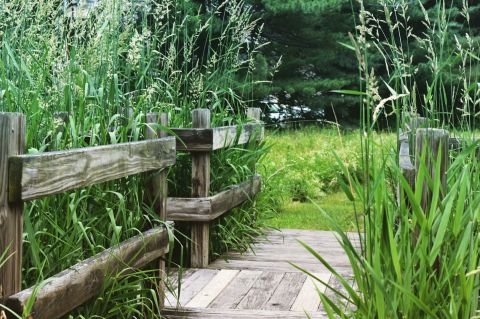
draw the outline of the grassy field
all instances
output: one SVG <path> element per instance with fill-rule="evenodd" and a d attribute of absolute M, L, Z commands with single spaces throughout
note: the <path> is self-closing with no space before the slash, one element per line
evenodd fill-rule
<path fill-rule="evenodd" d="M 313 127 L 295 131 L 281 132 L 269 132 L 266 143 L 270 144 L 271 150 L 261 162 L 263 173 L 267 181 L 265 195 L 259 200 L 263 202 L 270 201 L 271 213 L 265 215 L 267 225 L 276 228 L 313 229 L 325 230 L 329 229 L 328 221 L 323 217 L 322 209 L 336 220 L 341 227 L 346 230 L 354 230 L 355 211 L 354 202 L 350 201 L 340 188 L 339 180 L 343 175 L 338 159 L 346 166 L 353 175 L 359 175 L 361 171 L 361 164 L 360 155 L 361 149 L 359 131 L 341 132 L 335 129 Z M 395 139 L 394 134 L 378 134 L 375 138 L 379 143 L 383 143 L 386 149 L 392 147 Z"/>

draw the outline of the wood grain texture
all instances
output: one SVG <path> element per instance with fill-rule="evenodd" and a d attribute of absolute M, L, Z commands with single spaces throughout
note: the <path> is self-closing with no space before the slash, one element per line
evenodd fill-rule
<path fill-rule="evenodd" d="M 265 238 L 260 237 L 252 248 L 256 252 L 234 253 L 227 253 L 209 265 L 212 271 L 216 274 L 224 269 L 235 269 L 240 271 L 236 277 L 228 283 L 206 308 L 193 307 L 187 307 L 183 309 L 166 309 L 163 313 L 168 318 L 307 318 L 303 309 L 309 309 L 309 314 L 314 318 L 327 318 L 321 306 L 315 286 L 312 282 L 301 292 L 307 279 L 306 275 L 288 264 L 285 260 L 293 260 L 312 273 L 316 273 L 325 282 L 331 282 L 331 273 L 324 267 L 299 244 L 297 239 L 305 241 L 323 256 L 330 265 L 346 277 L 351 276 L 352 272 L 348 259 L 341 247 L 334 232 L 325 231 L 291 230 L 268 231 Z M 194 269 L 195 273 L 190 278 L 197 276 L 197 280 L 187 280 L 182 288 L 182 294 L 186 294 L 190 298 L 199 295 L 201 290 L 211 290 L 204 287 L 211 286 L 216 287 L 215 291 L 219 290 L 218 282 L 210 284 L 214 279 L 215 275 L 211 275 L 209 280 L 203 280 L 207 269 Z M 357 244 L 358 234 L 348 233 L 348 237 Z M 324 292 L 326 287 L 317 282 L 317 287 Z M 298 302 L 296 306 L 300 310 L 292 310 L 294 302 Z M 337 301 L 336 296 L 331 296 L 333 302 Z"/>
<path fill-rule="evenodd" d="M 5 263 L 0 269 L 0 303 L 5 298 L 21 290 L 22 252 L 23 218 L 23 203 L 20 201 L 8 202 L 9 194 L 16 198 L 15 190 L 9 189 L 8 180 L 8 173 L 10 169 L 8 160 L 10 156 L 22 154 L 24 149 L 25 142 L 24 138 L 25 134 L 25 118 L 23 114 L 17 113 L 0 113 L 0 255 L 7 251 L 6 256 L 10 256 Z"/>
<path fill-rule="evenodd" d="M 212 206 L 211 197 L 201 198 L 179 198 L 169 197 L 167 200 L 167 219 L 175 221 L 210 221 L 212 213 Z"/>
<path fill-rule="evenodd" d="M 168 195 L 167 174 L 168 174 L 167 167 L 151 173 L 150 174 L 147 179 L 147 193 L 148 203 L 158 215 L 161 221 L 166 221 L 167 213 L 167 199 Z M 147 126 L 147 139 L 165 138 L 167 135 L 165 131 L 160 128 L 168 127 L 168 114 L 166 113 L 159 114 L 153 113 L 149 113 L 147 116 L 147 124 L 152 124 Z M 157 290 L 160 310 L 164 308 L 164 300 L 166 288 L 165 283 L 166 274 L 165 261 L 163 258 L 159 258 L 158 263 L 158 275 L 159 281 L 156 288 Z M 160 124 L 156 131 L 152 131 L 151 128 L 155 124 Z"/>
<path fill-rule="evenodd" d="M 235 207 L 236 207 L 248 200 L 252 200 L 255 195 L 260 192 L 261 188 L 261 179 L 260 175 L 255 175 L 250 179 L 242 183 L 235 185 L 231 186 L 230 189 L 224 191 L 211 197 L 212 205 L 212 219 L 216 218 Z"/>
<path fill-rule="evenodd" d="M 210 190 L 210 152 L 194 152 L 192 155 L 192 192 L 191 194 L 193 198 L 208 197 Z M 191 231 L 191 266 L 196 267 L 203 268 L 207 266 L 209 261 L 209 248 L 210 226 L 208 222 L 196 222 L 192 224 Z M 206 109 L 196 109 L 192 111 L 192 124 L 193 128 L 210 128 L 211 123 L 210 110 Z"/>
<path fill-rule="evenodd" d="M 31 200 L 49 195 L 61 193 L 70 190 L 116 179 L 139 173 L 163 168 L 175 164 L 176 156 L 174 137 L 137 142 L 102 146 L 30 155 L 26 155 L 10 157 L 9 186 L 13 190 L 10 194 L 10 201 L 23 200 Z"/>
<path fill-rule="evenodd" d="M 128 273 L 123 270 L 131 267 L 132 270 L 141 267 L 165 254 L 168 250 L 168 234 L 166 228 L 161 226 L 134 237 L 115 247 L 110 248 L 65 270 L 58 274 L 48 279 L 35 295 L 36 296 L 30 319 L 51 319 L 60 317 L 87 301 L 102 291 L 103 285 L 108 277 L 114 277 L 122 271 L 122 275 Z M 34 286 L 9 297 L 6 305 L 20 314 L 34 292 Z"/>
<path fill-rule="evenodd" d="M 244 124 L 246 125 L 234 126 L 218 127 L 213 129 L 213 150 L 216 150 L 233 146 L 238 145 L 242 145 L 247 143 L 251 141 L 258 141 L 264 139 L 264 129 L 263 124 Z"/>
<path fill-rule="evenodd" d="M 198 221 L 205 222 L 213 220 L 217 218 L 233 208 L 254 197 L 261 189 L 261 179 L 260 175 L 256 175 L 245 182 L 232 186 L 228 189 L 216 195 L 204 198 L 168 198 L 167 204 L 168 220 L 183 221 Z"/>
<path fill-rule="evenodd" d="M 162 313 L 166 318 L 175 319 L 187 319 L 191 318 L 214 319 L 303 319 L 307 318 L 305 312 L 282 311 L 260 310 L 248 310 L 226 309 L 209 309 L 200 308 L 198 309 L 187 309 L 181 310 L 171 309 L 167 309 Z M 327 319 L 328 317 L 325 312 L 315 312 L 310 314 L 310 318 L 315 319 Z"/>
<path fill-rule="evenodd" d="M 263 307 L 263 309 L 268 310 L 290 310 L 290 309 L 301 289 L 306 279 L 307 279 L 305 274 L 297 272 L 290 272 L 286 273 L 274 293 L 268 301 Z"/>
<path fill-rule="evenodd" d="M 213 129 L 195 128 L 172 128 L 171 130 L 173 134 L 176 138 L 176 146 L 178 151 L 211 151 L 213 148 Z"/>
<path fill-rule="evenodd" d="M 167 293 L 166 302 L 167 307 L 182 308 L 208 284 L 219 272 L 219 270 L 209 269 L 195 269 L 195 272 L 186 278 L 182 279 L 182 282 L 180 288 L 180 292 L 178 295 L 178 290 Z"/>
<path fill-rule="evenodd" d="M 426 129 L 417 129 L 416 142 L 415 166 L 418 173 L 420 165 L 426 165 L 428 173 L 433 180 L 440 180 L 440 202 L 446 194 L 447 180 L 446 172 L 447 172 L 449 161 L 448 147 L 449 139 L 449 132 L 442 129 L 437 129 L 430 128 Z M 433 193 L 431 189 L 428 185 L 427 179 L 425 179 L 422 191 L 422 198 L 421 205 L 424 211 L 428 212 L 430 209 Z M 436 166 L 438 161 L 440 161 L 440 169 L 437 173 Z"/>
<path fill-rule="evenodd" d="M 239 272 L 238 270 L 220 270 L 212 280 L 191 300 L 186 304 L 186 308 L 206 308 L 235 277 Z"/>
<path fill-rule="evenodd" d="M 255 124 L 248 124 L 236 126 L 229 126 L 213 128 L 172 128 L 171 130 L 176 139 L 176 146 L 178 151 L 201 152 L 207 152 L 233 146 L 245 144 L 253 140 L 258 141 L 264 139 L 264 125 L 257 123 Z"/>
<path fill-rule="evenodd" d="M 254 283 L 249 291 L 238 305 L 236 309 L 262 309 L 267 302 L 273 294 L 279 284 L 283 278 L 285 274 L 282 272 L 264 272 Z"/>
<path fill-rule="evenodd" d="M 304 311 L 309 313 L 317 311 L 321 301 L 317 289 L 321 292 L 324 292 L 326 287 L 322 284 L 311 277 L 307 277 L 291 308 L 292 311 Z M 328 283 L 331 274 L 326 272 L 324 273 L 312 273 L 317 277 L 323 281 Z"/>
<path fill-rule="evenodd" d="M 240 272 L 230 283 L 222 292 L 209 306 L 211 308 L 215 308 L 232 309 L 236 308 L 241 301 L 251 288 L 253 284 L 258 278 L 262 273 L 262 271 L 241 270 Z"/>

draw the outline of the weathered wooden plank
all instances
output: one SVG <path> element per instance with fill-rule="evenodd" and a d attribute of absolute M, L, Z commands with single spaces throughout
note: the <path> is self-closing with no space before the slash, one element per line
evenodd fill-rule
<path fill-rule="evenodd" d="M 167 200 L 167 216 L 168 220 L 181 221 L 210 221 L 212 213 L 212 206 L 211 197 L 203 198 L 177 198 L 169 197 Z"/>
<path fill-rule="evenodd" d="M 176 138 L 176 146 L 178 151 L 211 151 L 213 148 L 213 130 L 209 128 L 186 128 L 182 129 L 178 128 L 172 128 L 171 130 L 173 134 Z"/>
<path fill-rule="evenodd" d="M 56 275 L 46 280 L 46 284 L 35 293 L 35 300 L 30 319 L 58 318 L 82 304 L 97 294 L 101 291 L 107 276 L 116 276 L 128 266 L 132 269 L 139 268 L 165 254 L 168 250 L 168 233 L 164 226 L 160 226 L 134 237 L 115 247 L 110 248 L 63 271 Z M 21 315 L 29 299 L 34 293 L 34 286 L 9 297 L 6 305 Z"/>
<path fill-rule="evenodd" d="M 333 301 L 339 308 L 344 309 L 346 305 L 345 300 L 340 298 L 332 289 L 326 288 L 325 295 Z M 329 280 L 328 283 L 329 286 L 347 296 L 348 296 L 348 292 L 336 276 L 332 275 Z M 338 272 L 345 278 L 349 284 L 353 284 L 354 279 L 352 272 Z M 320 304 L 319 311 L 324 311 L 323 304 Z"/>
<path fill-rule="evenodd" d="M 203 308 L 199 309 L 186 309 L 182 310 L 170 309 L 166 309 L 162 314 L 171 319 L 186 319 L 191 318 L 214 319 L 288 319 L 305 319 L 306 317 L 305 312 L 283 311 L 259 310 L 248 310 L 208 308 Z M 314 312 L 310 314 L 312 319 L 327 319 L 328 317 L 325 312 Z"/>
<path fill-rule="evenodd" d="M 192 197 L 195 198 L 208 197 L 210 190 L 210 152 L 194 152 L 192 155 Z M 208 265 L 209 257 L 209 234 L 210 227 L 208 222 L 196 222 L 192 224 L 191 231 L 191 266 L 194 267 L 204 268 Z M 195 128 L 210 128 L 210 110 L 206 109 L 195 109 L 192 113 L 192 126 Z"/>
<path fill-rule="evenodd" d="M 249 180 L 234 186 L 227 190 L 213 196 L 212 197 L 212 219 L 216 218 L 220 216 L 226 212 L 248 200 L 251 200 L 261 189 L 261 179 L 260 175 L 255 175 Z"/>
<path fill-rule="evenodd" d="M 211 308 L 215 308 L 232 309 L 236 308 L 241 301 L 248 292 L 254 283 L 262 273 L 262 271 L 241 270 L 240 272 L 230 283 L 222 292 L 209 306 Z"/>
<path fill-rule="evenodd" d="M 236 309 L 261 309 L 266 303 L 272 295 L 284 276 L 284 272 L 264 272 L 254 283 L 249 291 L 238 305 Z"/>
<path fill-rule="evenodd" d="M 221 259 L 218 259 L 207 266 L 211 269 L 234 269 L 257 270 L 269 271 L 288 272 L 301 272 L 285 261 L 264 261 L 260 260 L 256 261 L 248 260 L 230 260 L 226 261 Z M 310 262 L 299 262 L 299 266 L 306 270 L 311 272 L 320 271 L 327 271 L 329 270 L 317 262 L 316 263 Z M 350 271 L 351 267 L 349 264 L 345 263 L 338 264 L 332 261 L 332 266 L 339 271 Z"/>
<path fill-rule="evenodd" d="M 167 306 L 178 308 L 182 308 L 195 296 L 202 290 L 219 271 L 220 270 L 214 269 L 195 269 L 194 273 L 184 280 L 182 280 L 182 284 L 180 288 L 180 295 L 178 296 L 176 291 L 167 294 L 166 303 Z M 172 303 L 171 300 L 176 300 L 176 302 Z"/>
<path fill-rule="evenodd" d="M 202 198 L 168 198 L 167 204 L 168 220 L 185 221 L 194 221 L 207 222 L 219 217 L 226 212 L 248 200 L 253 198 L 261 189 L 261 177 L 257 175 L 242 183 L 232 186 L 228 189 L 220 193 L 213 196 Z"/>
<path fill-rule="evenodd" d="M 0 113 L 0 255 L 6 252 L 6 257 L 9 257 L 0 269 L 0 303 L 7 297 L 21 290 L 22 252 L 23 218 L 23 206 L 22 201 L 8 202 L 8 194 L 16 191 L 8 188 L 8 173 L 10 169 L 8 159 L 12 155 L 22 154 L 24 149 L 25 139 L 25 118 L 23 114 L 17 113 Z"/>
<path fill-rule="evenodd" d="M 186 304 L 186 308 L 206 308 L 219 294 L 235 277 L 239 272 L 239 270 L 221 270 L 195 297 Z"/>
<path fill-rule="evenodd" d="M 262 140 L 264 137 L 264 129 L 263 124 L 243 124 L 245 125 L 234 126 L 218 127 L 213 129 L 213 150 L 216 150 L 237 145 L 245 144 L 253 140 Z"/>
<path fill-rule="evenodd" d="M 304 311 L 309 313 L 317 311 L 321 301 L 318 293 L 317 289 L 321 292 L 325 291 L 326 286 L 317 281 L 310 277 L 308 277 L 305 281 L 296 299 L 291 308 L 292 311 Z M 312 273 L 317 277 L 323 281 L 328 283 L 331 274 L 326 272 L 324 273 Z"/>
<path fill-rule="evenodd" d="M 139 173 L 163 168 L 174 164 L 176 159 L 175 142 L 173 137 L 129 143 L 102 146 L 30 155 L 26 155 L 10 157 L 9 163 L 10 167 L 9 174 L 10 201 L 23 200 L 29 200 L 63 192 L 74 189 L 112 180 Z"/>
<path fill-rule="evenodd" d="M 290 272 L 291 273 L 286 273 L 284 277 L 277 288 L 272 296 L 264 306 L 263 309 L 268 310 L 289 310 L 294 302 L 302 287 L 306 279 L 306 275 L 302 273 L 298 273 Z"/>

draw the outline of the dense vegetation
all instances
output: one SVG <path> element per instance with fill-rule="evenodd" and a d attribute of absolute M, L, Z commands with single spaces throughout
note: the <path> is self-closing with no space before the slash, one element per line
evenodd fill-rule
<path fill-rule="evenodd" d="M 146 112 L 168 111 L 173 127 L 189 127 L 191 110 L 200 106 L 212 109 L 214 126 L 244 122 L 243 108 L 266 98 L 272 102 L 265 105 L 307 106 L 331 121 L 354 122 L 360 118 L 360 138 L 342 136 L 346 148 L 331 152 L 338 142 L 323 131 L 320 146 L 315 132 L 302 133 L 302 142 L 282 151 L 284 158 L 273 152 L 262 163 L 267 181 L 282 181 L 268 184 L 256 208 L 243 206 L 214 225 L 212 256 L 231 248 L 246 249 L 263 227 L 256 215 L 282 209 L 282 205 L 321 199 L 324 194 L 341 187 L 354 206 L 353 220 L 363 242 L 359 253 L 330 213 L 321 214 L 339 234 L 353 267 L 356 284 L 355 290 L 338 274 L 344 290 L 340 298 L 357 308 L 351 313 L 322 295 L 329 317 L 380 318 L 467 318 L 477 316 L 479 289 L 479 221 L 480 183 L 472 131 L 476 128 L 480 103 L 479 74 L 480 4 L 472 0 L 433 1 L 261 0 L 230 1 L 148 0 L 141 1 L 101 0 L 90 12 L 77 10 L 66 1 L 34 1 L 11 0 L 0 5 L 0 110 L 27 114 L 27 145 L 29 153 L 138 140 L 143 139 Z M 144 202 L 143 177 L 134 177 L 28 203 L 25 214 L 24 287 L 36 284 L 71 265 L 161 222 Z M 423 166 L 417 185 L 427 179 L 440 200 L 425 212 L 420 206 L 421 189 L 411 189 L 400 176 L 396 148 L 379 144 L 375 129 L 403 127 L 401 113 L 425 114 L 433 125 L 463 130 L 462 135 L 470 137 L 462 154 L 451 154 L 447 194 L 442 194 Z M 156 318 L 160 316 L 154 286 L 154 272 L 147 269 L 127 278 L 115 278 L 100 297 L 71 314 L 70 318 Z M 255 148 L 232 148 L 213 155 L 212 193 L 252 175 L 267 147 Z M 189 195 L 189 157 L 180 154 L 178 164 L 169 172 L 171 196 Z M 393 190 L 400 183 L 411 205 L 399 204 Z M 65 124 L 52 114 L 65 110 L 70 116 Z M 295 152 L 305 153 L 302 159 Z"/>
<path fill-rule="evenodd" d="M 29 153 L 141 140 L 145 131 L 145 116 L 147 112 L 169 112 L 171 127 L 188 127 L 191 123 L 191 109 L 208 106 L 212 112 L 212 127 L 243 122 L 246 103 L 241 92 L 249 92 L 254 84 L 252 79 L 253 59 L 259 47 L 246 39 L 256 40 L 256 25 L 249 10 L 236 1 L 204 5 L 189 1 L 100 1 L 88 12 L 86 7 L 65 6 L 69 2 L 59 1 L 26 2 L 22 0 L 6 1 L 0 5 L 0 112 L 23 112 L 27 118 L 26 144 Z M 29 287 L 92 255 L 135 235 L 160 222 L 144 200 L 144 178 L 137 176 L 31 202 L 25 207 L 25 218 L 23 287 Z M 156 273 L 147 269 L 128 278 L 120 278 L 97 299 L 69 316 L 75 318 L 107 317 L 112 318 L 159 317 L 158 302 L 153 284 Z M 247 148 L 229 149 L 215 154 L 212 160 L 212 192 L 216 192 L 253 174 L 257 160 L 264 150 L 260 147 L 254 150 Z M 211 235 L 221 239 L 213 241 L 212 254 L 233 247 L 245 249 L 259 228 L 251 210 L 238 209 L 229 216 L 218 221 Z M 182 154 L 170 175 L 170 196 L 190 194 L 189 158 Z M 69 112 L 66 124 L 53 115 L 58 111 Z"/>
<path fill-rule="evenodd" d="M 478 316 L 479 286 L 479 218 L 478 143 L 475 139 L 474 129 L 478 111 L 478 35 L 474 33 L 475 26 L 469 27 L 472 20 L 470 13 L 478 12 L 478 6 L 474 3 L 470 9 L 466 0 L 461 3 L 440 1 L 423 5 L 401 1 L 394 7 L 388 2 L 380 3 L 381 10 L 373 10 L 361 2 L 356 36 L 351 41 L 358 60 L 361 77 L 360 90 L 352 93 L 362 97 L 362 179 L 345 168 L 343 189 L 350 199 L 358 198 L 362 204 L 356 206 L 356 226 L 360 240 L 359 245 L 352 242 L 344 231 L 338 228 L 328 214 L 323 214 L 336 228 L 353 269 L 355 286 L 350 285 L 347 279 L 336 273 L 342 287 L 340 291 L 333 288 L 343 301 L 340 305 L 323 293 L 321 297 L 330 318 L 471 318 Z M 429 126 L 447 128 L 453 136 L 460 127 L 463 139 L 461 152 L 451 151 L 447 159 L 431 158 L 431 150 L 428 146 L 418 152 L 416 179 L 414 185 L 409 184 L 399 168 L 397 151 L 387 152 L 374 141 L 375 130 L 382 116 L 393 114 L 397 120 L 397 128 L 407 129 L 408 115 L 417 112 L 427 115 Z M 441 186 L 440 171 L 442 162 L 449 162 L 445 190 Z M 431 200 L 422 205 L 422 194 L 426 187 L 432 193 Z M 384 56 L 385 64 L 378 69 L 377 54 Z M 397 188 L 405 196 L 398 199 L 393 189 Z M 321 256 L 310 250 L 328 268 L 328 264 Z M 423 34 L 416 34 L 418 23 Z M 426 157 L 432 164 L 427 168 Z M 461 35 L 458 30 L 469 30 Z M 378 156 L 378 150 L 383 151 L 383 156 Z"/>
<path fill-rule="evenodd" d="M 267 225 L 278 228 L 311 229 L 327 230 L 332 228 L 330 222 L 324 218 L 323 213 L 317 207 L 321 208 L 330 215 L 337 225 L 344 230 L 355 230 L 355 211 L 352 203 L 343 191 L 341 185 L 345 179 L 344 168 L 358 179 L 362 179 L 362 150 L 360 136 L 360 131 L 343 131 L 335 127 L 330 128 L 326 127 L 310 126 L 301 129 L 273 132 L 267 135 L 266 141 L 270 147 L 269 151 L 260 162 L 260 171 L 267 181 L 264 194 L 260 195 L 260 203 L 268 200 L 268 207 L 274 208 L 273 214 L 263 213 L 261 217 L 266 219 Z M 376 151 L 378 158 L 396 147 L 396 135 L 383 132 L 378 132 L 373 137 L 376 144 L 381 146 Z M 361 204 L 357 197 L 356 205 Z"/>
<path fill-rule="evenodd" d="M 254 97 L 263 98 L 270 93 L 279 99 L 270 99 L 269 106 L 287 106 L 291 115 L 293 106 L 307 106 L 320 112 L 316 114 L 306 113 L 303 118 L 309 119 L 323 115 L 326 120 L 357 124 L 360 117 L 359 101 L 351 96 L 331 92 L 343 89 L 358 89 L 358 60 L 351 44 L 349 33 L 355 35 L 362 31 L 354 25 L 360 23 L 359 12 L 362 4 L 370 14 L 364 18 L 375 27 L 364 31 L 377 38 L 377 43 L 372 42 L 369 48 L 369 67 L 374 69 L 379 81 L 379 90 L 382 95 L 390 93 L 382 81 L 392 84 L 402 75 L 394 73 L 400 69 L 410 77 L 416 77 L 415 101 L 421 114 L 427 113 L 421 107 L 423 95 L 431 95 L 462 107 L 453 96 L 460 90 L 457 79 L 463 75 L 458 71 L 462 60 L 449 54 L 457 45 L 457 39 L 463 45 L 477 46 L 480 32 L 480 4 L 476 1 L 451 0 L 442 11 L 443 1 L 403 1 L 384 0 L 380 1 L 318 0 L 291 0 L 285 1 L 251 0 L 253 7 L 264 23 L 262 40 L 271 43 L 263 47 L 257 57 L 257 73 L 267 75 L 270 68 L 276 71 L 272 84 L 254 89 Z M 391 31 L 384 21 L 376 19 L 377 14 L 382 14 L 385 6 L 391 13 L 387 22 L 403 24 L 404 28 Z M 449 121 L 458 119 L 462 112 L 453 112 L 454 108 L 442 110 Z M 432 38 L 432 42 L 426 42 L 423 35 L 434 30 L 442 31 L 442 36 Z M 433 70 L 428 56 L 432 54 L 432 46 L 437 48 L 437 67 Z M 396 48 L 388 45 L 394 39 L 406 43 L 401 52 L 395 52 Z M 469 76 L 477 76 L 479 71 L 475 66 L 469 69 Z M 429 23 L 424 23 L 425 14 L 429 16 Z M 408 16 L 408 30 L 405 20 Z M 432 92 L 443 88 L 442 92 Z"/>

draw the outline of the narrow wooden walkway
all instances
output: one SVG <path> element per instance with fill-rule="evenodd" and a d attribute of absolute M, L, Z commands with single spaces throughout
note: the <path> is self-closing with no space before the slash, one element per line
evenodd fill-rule
<path fill-rule="evenodd" d="M 311 279 L 288 263 L 293 262 L 334 286 L 340 286 L 326 268 L 300 245 L 297 240 L 302 240 L 319 252 L 336 270 L 348 277 L 351 273 L 348 260 L 333 233 L 325 231 L 282 230 L 280 231 L 271 231 L 266 239 L 259 240 L 254 247 L 254 253 L 229 253 L 225 259 L 218 259 L 209 265 L 208 269 L 189 269 L 184 272 L 178 304 L 176 297 L 171 293 L 167 294 L 165 304 L 167 308 L 164 315 L 168 318 L 264 318 L 287 319 L 306 318 L 306 312 L 313 318 L 326 318 L 316 288 L 325 291 L 325 287 Z M 175 287 L 176 274 L 172 274 L 170 279 Z"/>

